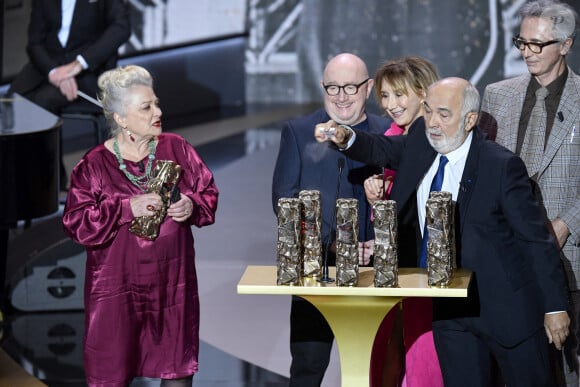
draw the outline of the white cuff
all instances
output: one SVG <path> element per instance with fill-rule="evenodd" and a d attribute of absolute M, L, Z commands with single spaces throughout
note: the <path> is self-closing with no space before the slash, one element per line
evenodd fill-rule
<path fill-rule="evenodd" d="M 79 54 L 80 55 L 77 55 L 76 59 L 81 65 L 84 71 L 85 70 L 89 68 L 88 64 L 83 57 Z"/>
<path fill-rule="evenodd" d="M 340 126 L 344 128 L 351 133 L 350 137 L 345 147 L 343 148 L 338 148 L 342 151 L 349 149 L 352 145 L 356 139 L 356 133 L 350 126 L 341 124 Z"/>

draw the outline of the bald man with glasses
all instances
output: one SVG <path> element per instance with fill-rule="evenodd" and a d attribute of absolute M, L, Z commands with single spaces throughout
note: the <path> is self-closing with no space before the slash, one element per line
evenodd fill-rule
<path fill-rule="evenodd" d="M 571 333 L 564 345 L 564 369 L 566 386 L 579 386 L 578 343 L 578 322 L 580 315 L 580 148 L 580 77 L 567 66 L 566 58 L 572 47 L 578 26 L 578 16 L 575 10 L 567 4 L 556 1 L 541 0 L 527 3 L 520 9 L 521 24 L 519 34 L 513 38 L 514 46 L 520 51 L 529 73 L 514 78 L 488 85 L 485 90 L 481 110 L 480 127 L 492 139 L 516 153 L 523 159 L 534 186 L 535 194 L 543 204 L 552 231 L 557 241 L 567 278 L 571 312 Z"/>
<path fill-rule="evenodd" d="M 335 263 L 336 220 L 334 214 L 336 197 L 359 199 L 359 249 L 362 253 L 358 263 L 371 265 L 369 244 L 375 240 L 370 214 L 370 208 L 364 192 L 364 180 L 370 176 L 381 172 L 380 168 L 371 168 L 362 163 L 348 159 L 331 145 L 317 143 L 311 135 L 317 124 L 331 119 L 341 124 L 352 126 L 364 132 L 382 134 L 391 125 L 388 119 L 366 112 L 366 105 L 374 84 L 362 59 L 350 53 L 342 53 L 330 59 L 322 73 L 321 93 L 324 97 L 324 108 L 285 123 L 281 136 L 279 153 L 274 171 L 272 189 L 272 206 L 276 213 L 279 198 L 298 197 L 300 190 L 317 190 L 321 192 L 321 206 L 323 255 L 333 267 Z M 316 387 L 320 386 L 329 363 L 334 336 L 322 314 L 308 302 L 299 297 L 293 297 L 290 314 L 290 350 L 292 358 L 290 369 L 290 387 Z"/>

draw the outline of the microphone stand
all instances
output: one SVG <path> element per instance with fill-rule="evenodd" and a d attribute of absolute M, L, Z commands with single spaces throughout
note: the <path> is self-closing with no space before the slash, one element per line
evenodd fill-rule
<path fill-rule="evenodd" d="M 335 280 L 329 276 L 328 259 L 328 251 L 332 243 L 330 243 L 325 249 L 324 255 L 322 277 L 317 281 L 323 283 L 333 283 Z M 335 198 L 335 204 L 338 199 L 340 190 L 340 185 L 342 173 L 345 161 L 344 157 L 343 158 L 338 159 L 338 170 L 339 172 L 338 177 L 337 188 Z M 336 220 L 336 209 L 334 208 L 332 212 L 332 216 L 331 227 L 335 226 Z M 331 232 L 331 237 L 332 237 L 332 230 Z M 330 238 L 333 240 L 334 238 Z"/>
<path fill-rule="evenodd" d="M 381 199 L 385 199 L 386 191 L 385 173 L 385 169 L 383 166 L 382 171 L 382 192 L 380 200 Z"/>
<path fill-rule="evenodd" d="M 328 258 L 328 249 L 330 248 L 331 244 L 325 248 L 325 253 L 324 255 L 322 277 L 317 280 L 318 282 L 325 283 L 332 283 L 336 281 L 333 278 L 329 277 Z"/>

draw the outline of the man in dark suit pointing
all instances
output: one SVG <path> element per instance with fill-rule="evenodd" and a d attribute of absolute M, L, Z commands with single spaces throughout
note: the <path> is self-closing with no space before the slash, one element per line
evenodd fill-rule
<path fill-rule="evenodd" d="M 491 357 L 496 358 L 507 386 L 552 386 L 553 377 L 548 354 L 548 341 L 560 349 L 568 334 L 569 316 L 564 275 L 555 241 L 546 226 L 541 208 L 533 195 L 526 169 L 521 159 L 503 147 L 484 139 L 476 126 L 480 101 L 478 92 L 468 81 L 458 78 L 446 78 L 429 87 L 425 103 L 426 132 L 411 132 L 406 136 L 377 136 L 338 126 L 332 121 L 318 125 L 314 135 L 319 142 L 332 141 L 350 158 L 398 171 L 391 195 L 398 205 L 399 246 L 405 246 L 407 254 L 399 257 L 403 265 L 417 266 L 429 188 L 438 168 L 440 156 L 448 158 L 441 189 L 452 193 L 456 206 L 457 265 L 475 273 L 467 299 L 435 299 L 433 329 L 435 342 L 446 386 L 491 386 Z M 323 129 L 336 126 L 335 134 L 329 137 Z"/>

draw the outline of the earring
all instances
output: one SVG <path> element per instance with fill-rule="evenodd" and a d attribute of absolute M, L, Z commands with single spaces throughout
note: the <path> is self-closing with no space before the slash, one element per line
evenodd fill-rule
<path fill-rule="evenodd" d="M 125 131 L 127 132 L 127 136 L 128 135 L 131 142 L 135 142 L 135 139 L 132 134 L 130 130 Z"/>

